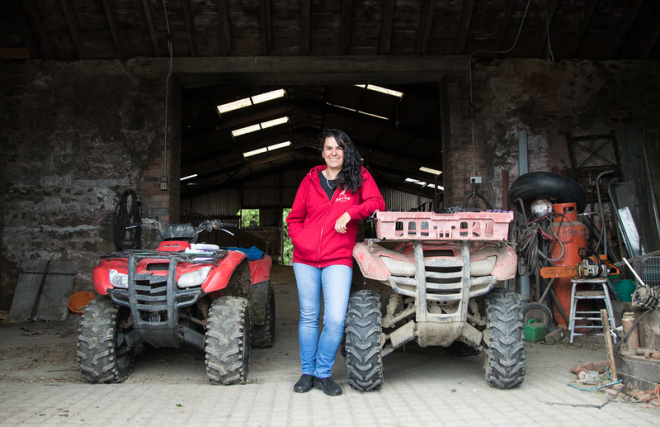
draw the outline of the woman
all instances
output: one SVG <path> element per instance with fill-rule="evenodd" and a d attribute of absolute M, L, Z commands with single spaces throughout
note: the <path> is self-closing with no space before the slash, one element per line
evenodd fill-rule
<path fill-rule="evenodd" d="M 361 158 L 348 135 L 340 130 L 328 129 L 321 134 L 320 149 L 325 164 L 311 169 L 302 181 L 287 219 L 289 234 L 293 243 L 293 266 L 299 295 L 300 311 L 299 338 L 302 367 L 302 375 L 294 386 L 294 392 L 307 392 L 314 386 L 333 396 L 340 395 L 343 389 L 331 379 L 331 371 L 337 351 L 343 338 L 345 320 L 352 277 L 352 251 L 356 242 L 359 220 L 370 216 L 375 210 L 385 210 L 384 200 L 372 176 L 362 165 Z M 323 331 L 319 337 L 319 318 L 321 310 L 321 293 L 323 294 L 324 308 Z"/>

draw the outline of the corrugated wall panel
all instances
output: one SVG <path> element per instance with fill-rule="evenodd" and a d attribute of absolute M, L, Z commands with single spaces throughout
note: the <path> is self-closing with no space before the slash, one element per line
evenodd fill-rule
<path fill-rule="evenodd" d="M 386 207 L 388 211 L 407 211 L 416 210 L 421 205 L 428 202 L 430 202 L 434 199 L 403 192 L 402 191 L 388 188 L 381 188 L 381 192 L 386 203 Z"/>

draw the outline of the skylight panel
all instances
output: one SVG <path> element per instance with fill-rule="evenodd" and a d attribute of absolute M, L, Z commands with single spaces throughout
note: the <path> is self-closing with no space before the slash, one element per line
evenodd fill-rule
<path fill-rule="evenodd" d="M 251 101 L 255 104 L 266 102 L 275 99 L 279 98 L 284 97 L 285 93 L 284 89 L 280 89 L 276 90 L 257 95 L 253 96 Z"/>
<path fill-rule="evenodd" d="M 355 86 L 361 87 L 370 90 L 396 97 L 401 98 L 403 97 L 404 93 L 386 88 L 370 84 L 364 85 L 366 84 L 356 84 Z"/>
<path fill-rule="evenodd" d="M 182 181 L 194 178 L 198 176 L 198 174 L 193 174 L 180 178 L 180 181 Z"/>
<path fill-rule="evenodd" d="M 291 145 L 291 141 L 287 141 L 282 143 L 274 144 L 269 146 L 243 153 L 245 160 L 249 157 L 267 152 L 269 152 L 283 148 Z"/>
<path fill-rule="evenodd" d="M 232 131 L 232 134 L 234 137 L 261 130 L 261 128 L 259 124 L 254 124 L 256 125 L 253 125 L 238 129 Z"/>
<path fill-rule="evenodd" d="M 423 172 L 429 173 L 434 175 L 438 175 L 442 174 L 442 171 L 426 167 L 420 167 L 419 170 Z"/>
<path fill-rule="evenodd" d="M 245 98 L 236 101 L 224 104 L 217 106 L 218 112 L 221 114 L 238 109 L 247 107 L 252 105 L 250 98 Z"/>
<path fill-rule="evenodd" d="M 282 124 L 287 123 L 289 120 L 288 116 L 286 116 L 280 118 L 264 122 L 261 123 L 261 128 L 264 129 L 270 127 L 276 126 Z"/>
<path fill-rule="evenodd" d="M 221 115 L 224 113 L 251 106 L 251 105 L 266 102 L 275 99 L 279 98 L 284 97 L 286 92 L 283 88 L 276 90 L 260 94 L 228 103 L 217 106 L 217 110 Z"/>

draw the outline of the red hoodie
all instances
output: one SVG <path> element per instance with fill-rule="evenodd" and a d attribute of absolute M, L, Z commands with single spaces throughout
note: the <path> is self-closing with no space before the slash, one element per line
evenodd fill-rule
<path fill-rule="evenodd" d="M 352 252 L 356 242 L 358 229 L 358 221 L 368 217 L 375 211 L 385 209 L 384 199 L 373 178 L 365 168 L 361 169 L 363 182 L 356 193 L 337 188 L 330 202 L 319 181 L 319 172 L 326 169 L 327 165 L 320 165 L 311 169 L 300 184 L 290 213 L 287 218 L 288 232 L 294 246 L 293 261 L 321 268 L 331 265 L 340 265 L 353 266 Z M 338 233 L 335 229 L 335 222 L 346 211 L 352 219 L 347 225 L 347 230 L 345 234 Z"/>

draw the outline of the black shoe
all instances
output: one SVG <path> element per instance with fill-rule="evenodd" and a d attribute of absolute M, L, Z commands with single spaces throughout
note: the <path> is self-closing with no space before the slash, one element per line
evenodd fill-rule
<path fill-rule="evenodd" d="M 303 374 L 294 386 L 294 391 L 299 393 L 303 393 L 307 392 L 312 389 L 314 377 L 311 375 L 307 374 Z"/>
<path fill-rule="evenodd" d="M 318 378 L 314 377 L 314 386 L 324 391 L 326 395 L 333 396 L 337 396 L 342 394 L 342 390 L 340 386 L 330 377 L 324 378 Z"/>

